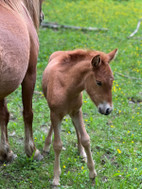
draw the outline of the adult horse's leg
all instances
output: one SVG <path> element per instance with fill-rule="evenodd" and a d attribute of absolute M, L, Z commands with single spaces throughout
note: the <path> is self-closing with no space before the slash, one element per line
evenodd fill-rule
<path fill-rule="evenodd" d="M 48 130 L 48 135 L 45 141 L 45 144 L 43 150 L 45 153 L 49 153 L 50 149 L 50 146 L 52 142 L 52 138 L 53 128 L 51 124 L 49 131 Z"/>
<path fill-rule="evenodd" d="M 60 155 L 62 148 L 62 142 L 60 137 L 61 125 L 62 118 L 61 118 L 58 116 L 53 112 L 51 112 L 51 121 L 54 131 L 54 139 L 53 146 L 55 154 L 54 170 L 54 174 L 53 185 L 56 186 L 60 185 L 60 176 L 61 172 L 60 163 Z"/>
<path fill-rule="evenodd" d="M 90 138 L 86 131 L 84 124 L 82 114 L 82 112 L 81 107 L 77 112 L 71 115 L 73 121 L 76 126 L 76 128 L 78 131 L 79 134 L 80 132 L 82 146 L 84 147 L 87 157 L 87 165 L 90 172 L 89 175 L 90 178 L 93 179 L 97 176 L 97 174 L 94 167 L 94 163 L 91 152 L 90 142 Z"/>
<path fill-rule="evenodd" d="M 33 135 L 32 126 L 33 118 L 32 103 L 32 99 L 35 85 L 36 77 L 36 67 L 33 71 L 32 68 L 30 71 L 28 70 L 24 79 L 22 83 L 22 92 L 23 110 L 23 115 L 25 127 L 25 151 L 28 157 L 31 157 L 34 152 L 34 159 L 40 160 L 42 159 L 42 155 L 40 153 L 38 149 L 36 149 L 33 139 Z"/>
<path fill-rule="evenodd" d="M 1 100 L 0 101 L 0 120 L 1 136 L 0 151 L 0 161 L 10 161 L 14 159 L 16 157 L 10 149 L 8 141 L 8 136 L 7 127 L 9 120 L 9 114 L 6 103 L 5 99 Z"/>

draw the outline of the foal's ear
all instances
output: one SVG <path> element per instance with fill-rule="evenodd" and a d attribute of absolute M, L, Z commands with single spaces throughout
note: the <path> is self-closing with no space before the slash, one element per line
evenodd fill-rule
<path fill-rule="evenodd" d="M 114 60 L 117 54 L 118 50 L 119 49 L 115 49 L 109 53 L 108 54 L 109 58 L 109 62 L 113 60 L 113 58 Z"/>
<path fill-rule="evenodd" d="M 101 62 L 100 57 L 100 55 L 96 55 L 95 58 L 94 56 L 91 62 L 91 63 L 93 67 L 94 68 L 99 67 L 99 66 Z"/>

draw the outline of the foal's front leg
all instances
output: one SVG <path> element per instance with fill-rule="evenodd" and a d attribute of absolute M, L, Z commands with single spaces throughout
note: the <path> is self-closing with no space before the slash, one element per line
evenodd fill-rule
<path fill-rule="evenodd" d="M 0 120 L 1 136 L 0 151 L 0 161 L 10 161 L 14 159 L 16 157 L 10 149 L 8 141 L 8 136 L 7 127 L 9 120 L 9 114 L 6 103 L 5 99 L 1 100 L 0 101 Z"/>
<path fill-rule="evenodd" d="M 33 135 L 32 126 L 33 119 L 32 102 L 33 92 L 34 90 L 36 78 L 36 70 L 32 72 L 27 72 L 27 73 L 23 81 L 22 86 L 22 92 L 23 110 L 23 115 L 25 127 L 25 151 L 28 157 L 31 157 L 34 152 L 34 159 L 39 160 L 41 160 L 43 157 L 40 153 L 38 149 L 36 149 L 33 139 Z"/>
<path fill-rule="evenodd" d="M 75 113 L 71 115 L 73 123 L 74 123 L 77 131 L 80 135 L 80 137 L 81 143 L 85 150 L 87 157 L 87 164 L 89 171 L 90 171 L 89 176 L 91 179 L 94 179 L 97 175 L 96 171 L 94 167 L 94 162 L 92 156 L 90 144 L 90 138 L 86 131 L 83 120 L 82 111 L 80 107 L 79 111 L 78 111 Z"/>

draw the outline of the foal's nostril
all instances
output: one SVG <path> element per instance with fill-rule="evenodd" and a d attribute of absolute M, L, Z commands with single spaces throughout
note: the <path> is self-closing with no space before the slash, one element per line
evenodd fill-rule
<path fill-rule="evenodd" d="M 112 106 L 111 106 L 107 103 L 101 103 L 103 104 L 99 104 L 98 107 L 98 112 L 105 115 L 109 115 L 113 109 Z"/>
<path fill-rule="evenodd" d="M 108 108 L 107 107 L 105 115 L 107 115 L 112 111 L 110 110 L 112 109 Z"/>

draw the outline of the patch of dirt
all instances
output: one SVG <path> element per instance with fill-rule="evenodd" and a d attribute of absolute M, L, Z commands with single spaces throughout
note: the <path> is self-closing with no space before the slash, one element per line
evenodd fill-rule
<path fill-rule="evenodd" d="M 130 104 L 138 103 L 138 104 L 142 102 L 142 99 L 137 99 L 133 97 L 129 97 L 128 99 Z"/>

